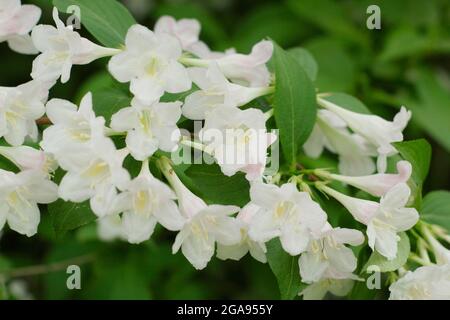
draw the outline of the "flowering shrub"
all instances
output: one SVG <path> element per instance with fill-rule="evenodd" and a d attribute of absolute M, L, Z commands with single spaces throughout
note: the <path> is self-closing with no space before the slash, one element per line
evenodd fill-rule
<path fill-rule="evenodd" d="M 197 20 L 161 16 L 153 29 L 137 24 L 124 7 L 112 0 L 102 2 L 57 0 L 53 12 L 54 25 L 37 24 L 41 9 L 31 5 L 22 5 L 19 0 L 0 0 L 0 41 L 7 41 L 12 50 L 26 54 L 35 54 L 30 81 L 17 87 L 0 87 L 0 156 L 11 164 L 0 168 L 0 228 L 8 228 L 27 237 L 34 237 L 38 231 L 42 209 L 52 213 L 55 232 L 64 233 L 95 221 L 99 238 L 107 241 L 119 239 L 134 245 L 149 240 L 158 224 L 175 236 L 172 253 L 180 251 L 195 269 L 204 269 L 215 255 L 222 260 L 239 260 L 248 254 L 261 263 L 267 263 L 277 278 L 282 298 L 322 299 L 329 292 L 337 296 L 363 298 L 372 271 L 387 274 L 391 299 L 450 299 L 450 251 L 444 246 L 450 242 L 448 220 L 430 219 L 423 215 L 422 187 L 430 162 L 430 147 L 425 140 L 404 141 L 403 132 L 414 113 L 402 106 L 391 121 L 373 114 L 357 99 L 345 94 L 322 92 L 315 87 L 315 62 L 305 50 L 285 50 L 269 39 L 256 43 L 248 55 L 231 50 L 215 52 L 199 39 L 201 27 Z M 118 91 L 105 102 L 101 102 L 94 88 L 83 97 L 78 105 L 61 97 L 47 99 L 55 84 L 69 82 L 73 65 L 86 65 L 106 56 L 109 60 L 106 66 Z M 58 9 L 65 13 L 70 3 L 90 12 L 80 20 L 99 44 L 80 35 L 77 29 L 61 20 Z M 332 154 L 339 160 L 336 166 L 323 165 L 322 153 Z M 97 19 L 101 15 L 117 17 L 115 21 Z M 191 172 L 194 167 L 204 178 Z"/>

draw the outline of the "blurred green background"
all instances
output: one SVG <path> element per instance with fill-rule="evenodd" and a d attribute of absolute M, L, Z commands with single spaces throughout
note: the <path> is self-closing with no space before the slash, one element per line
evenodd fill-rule
<path fill-rule="evenodd" d="M 229 0 L 196 1 L 168 0 L 164 1 L 129 0 L 123 1 L 141 24 L 152 27 L 159 16 L 166 14 L 179 18 L 198 18 L 202 24 L 201 38 L 215 50 L 223 50 L 233 46 L 240 52 L 248 53 L 253 44 L 268 36 L 286 48 L 301 46 L 309 50 L 318 62 L 319 71 L 316 85 L 321 92 L 344 92 L 354 95 L 364 102 L 373 112 L 390 120 L 402 104 L 413 111 L 413 118 L 406 132 L 406 140 L 424 137 L 434 146 L 431 170 L 424 190 L 450 189 L 450 76 L 450 1 L 446 0 L 342 0 Z M 25 283 L 34 298 L 41 299 L 190 299 L 233 298 L 262 299 L 279 297 L 276 281 L 268 266 L 246 257 L 238 262 L 213 260 L 204 271 L 196 271 L 180 253 L 172 256 L 170 248 L 175 235 L 158 229 L 150 241 L 138 246 L 119 242 L 105 243 L 96 240 L 95 225 L 89 225 L 58 239 L 52 231 L 50 214 L 43 212 L 39 234 L 30 239 L 5 230 L 0 242 L 0 272 L 25 266 L 48 265 L 42 269 L 33 267 L 32 275 L 17 278 Z M 64 85 L 58 84 L 50 95 L 75 101 L 87 91 L 92 79 L 104 72 L 107 60 L 102 59 L 88 66 L 75 66 L 70 82 Z M 10 51 L 3 42 L 0 46 L 0 86 L 13 86 L 28 81 L 33 57 L 20 55 Z M 52 263 L 61 262 L 82 263 L 82 290 L 67 291 L 65 270 L 54 272 L 45 272 Z M 377 4 L 381 10 L 381 30 L 368 30 L 366 26 L 367 6 Z M 43 9 L 42 23 L 51 23 L 51 0 L 29 0 L 22 3 L 35 3 Z M 18 286 L 15 280 L 0 280 L 0 287 Z M 92 39 L 84 29 L 81 34 Z"/>

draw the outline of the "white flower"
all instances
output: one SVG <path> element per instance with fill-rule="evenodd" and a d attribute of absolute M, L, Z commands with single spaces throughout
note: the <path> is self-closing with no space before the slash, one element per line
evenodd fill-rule
<path fill-rule="evenodd" d="M 354 281 L 350 279 L 324 279 L 320 281 L 310 285 L 301 292 L 300 291 L 299 296 L 303 296 L 303 300 L 319 300 L 323 299 L 327 292 L 331 292 L 333 295 L 341 297 L 346 296 L 351 290 L 353 286 Z"/>
<path fill-rule="evenodd" d="M 400 183 L 392 188 L 381 198 L 380 203 L 372 201 L 354 198 L 343 194 L 325 186 L 320 186 L 319 188 L 339 201 L 353 216 L 358 221 L 367 225 L 367 233 L 369 246 L 390 260 L 394 259 L 397 254 L 397 242 L 401 239 L 396 233 L 408 230 L 416 224 L 419 218 L 417 210 L 413 208 L 405 208 L 410 196 L 410 188 L 404 183 Z"/>
<path fill-rule="evenodd" d="M 165 184 L 156 178 L 149 172 L 148 161 L 144 161 L 141 172 L 138 176 L 130 182 L 122 194 L 120 194 L 115 204 L 123 213 L 122 217 L 123 229 L 124 234 L 130 243 L 139 243 L 147 240 L 151 237 L 157 222 L 158 222 L 170 231 L 179 231 L 183 226 L 185 220 L 181 215 L 174 200 L 176 197 L 173 191 Z"/>
<path fill-rule="evenodd" d="M 176 125 L 181 116 L 181 102 L 144 104 L 136 99 L 132 99 L 131 107 L 124 108 L 113 115 L 111 122 L 111 126 L 115 131 L 127 131 L 126 143 L 131 152 L 132 156 L 136 159 L 142 161 L 153 155 L 156 150 L 160 149 L 164 151 L 171 152 L 177 145 L 181 135 L 180 131 Z"/>
<path fill-rule="evenodd" d="M 235 84 L 229 82 L 215 63 L 211 63 L 207 69 L 195 67 L 187 69 L 192 80 L 200 89 L 187 96 L 183 108 L 183 115 L 192 120 L 201 120 L 205 119 L 206 115 L 214 109 L 221 108 L 238 107 L 246 104 L 258 97 L 272 92 L 272 88 L 267 87 L 255 88 L 250 88 Z"/>
<path fill-rule="evenodd" d="M 155 25 L 154 30 L 155 34 L 159 34 L 166 33 L 177 38 L 179 41 L 183 50 L 190 51 L 189 48 L 199 42 L 199 37 L 201 26 L 197 19 L 181 19 L 177 21 L 173 17 L 169 16 L 163 16 L 158 19 Z"/>
<path fill-rule="evenodd" d="M 147 104 L 155 102 L 166 92 L 173 93 L 185 92 L 191 88 L 191 82 L 185 68 L 178 61 L 182 53 L 182 49 L 178 40 L 166 33 L 160 33 L 156 34 L 144 26 L 138 25 L 133 25 L 128 31 L 125 42 L 125 50 L 112 58 L 109 63 L 109 72 L 120 82 L 131 82 L 130 90 L 138 99 Z"/>
<path fill-rule="evenodd" d="M 235 206 L 213 205 L 208 205 L 184 186 L 168 163 L 166 158 L 161 161 L 162 170 L 177 195 L 179 207 L 182 214 L 187 220 L 180 232 L 178 233 L 172 248 L 174 254 L 181 248 L 183 254 L 196 269 L 204 269 L 214 254 L 215 246 L 216 242 L 226 246 L 238 244 L 241 240 L 240 226 L 236 219 L 230 216 L 240 210 Z"/>
<path fill-rule="evenodd" d="M 411 117 L 411 112 L 402 107 L 399 113 L 394 118 L 392 122 L 386 120 L 376 115 L 360 114 L 341 107 L 324 99 L 319 98 L 318 101 L 319 105 L 328 110 L 334 113 L 347 123 L 348 126 L 356 133 L 362 136 L 375 146 L 379 155 L 378 162 L 378 172 L 385 172 L 386 168 L 386 157 L 397 153 L 396 149 L 390 144 L 394 142 L 398 142 L 403 140 L 403 136 L 402 132 L 407 125 Z"/>
<path fill-rule="evenodd" d="M 116 198 L 117 188 L 121 190 L 125 189 L 130 178 L 128 171 L 122 167 L 122 163 L 128 152 L 127 150 L 116 150 L 113 142 L 108 138 L 104 137 L 101 133 L 94 132 L 89 142 L 89 146 L 80 157 L 84 157 L 82 162 L 84 166 L 71 168 L 65 175 L 60 183 L 59 192 L 60 197 L 67 201 L 82 202 L 91 198 L 91 207 L 96 214 L 100 217 L 112 213 L 115 209 L 112 200 Z"/>
<path fill-rule="evenodd" d="M 308 283 L 317 282 L 323 279 L 350 279 L 358 278 L 351 273 L 357 268 L 357 260 L 352 250 L 346 247 L 345 244 L 349 244 L 353 246 L 361 245 L 364 241 L 364 237 L 361 231 L 343 228 L 333 228 L 327 223 L 319 237 L 311 241 L 308 250 L 300 255 L 299 262 L 300 273 L 303 282 Z"/>
<path fill-rule="evenodd" d="M 31 35 L 34 45 L 41 53 L 34 61 L 31 75 L 33 79 L 40 79 L 44 81 L 55 81 L 61 76 L 61 83 L 66 83 L 70 77 L 72 65 L 83 65 L 88 64 L 96 59 L 117 54 L 121 50 L 102 47 L 82 37 L 70 27 L 66 27 L 63 22 L 59 19 L 58 11 L 55 7 L 53 10 L 53 18 L 57 28 L 49 25 L 39 25 L 34 27 Z"/>
<path fill-rule="evenodd" d="M 313 235 L 319 233 L 325 224 L 327 216 L 317 203 L 313 201 L 308 193 L 298 191 L 296 185 L 292 183 L 285 184 L 280 187 L 272 185 L 256 182 L 251 185 L 250 191 L 251 201 L 250 202 L 262 208 L 253 218 L 249 230 L 249 235 L 252 240 L 259 242 L 266 242 L 275 237 L 279 237 L 283 248 L 287 252 L 292 255 L 297 255 L 307 250 Z"/>
<path fill-rule="evenodd" d="M 353 176 L 347 176 L 332 174 L 324 171 L 318 170 L 315 172 L 319 175 L 326 178 L 340 181 L 353 186 L 375 196 L 380 197 L 384 195 L 396 185 L 400 183 L 406 183 L 410 178 L 412 171 L 412 165 L 407 161 L 399 161 L 397 164 L 397 174 L 390 174 L 380 173 L 372 175 L 355 177 Z"/>
<path fill-rule="evenodd" d="M 0 231 L 6 222 L 12 230 L 29 237 L 33 236 L 37 231 L 38 225 L 40 221 L 40 212 L 37 204 L 47 204 L 57 200 L 57 185 L 48 179 L 42 172 L 35 170 L 28 170 L 15 174 L 11 172 L 0 169 Z"/>
<path fill-rule="evenodd" d="M 11 145 L 16 146 L 22 145 L 27 137 L 37 140 L 38 134 L 38 129 L 35 121 L 44 115 L 45 111 L 44 103 L 46 102 L 48 95 L 48 86 L 40 82 L 35 81 L 31 81 L 16 87 L 0 87 L 0 138 L 4 137 L 7 142 Z"/>
<path fill-rule="evenodd" d="M 82 98 L 79 108 L 74 104 L 66 100 L 60 99 L 53 99 L 48 102 L 46 106 L 46 113 L 53 125 L 45 129 L 43 133 L 43 138 L 40 145 L 45 152 L 52 154 L 64 170 L 76 170 L 89 164 L 90 159 L 86 156 L 89 152 L 91 137 L 93 131 L 103 131 L 104 125 L 104 119 L 101 117 L 96 117 L 92 107 L 92 95 L 89 93 Z"/>
<path fill-rule="evenodd" d="M 250 54 L 246 55 L 237 53 L 235 54 L 230 54 L 216 60 L 220 68 L 227 78 L 228 78 L 234 82 L 253 87 L 260 87 L 269 85 L 270 81 L 270 73 L 266 65 L 272 56 L 273 52 L 273 45 L 271 41 L 264 40 L 254 45 Z"/>
<path fill-rule="evenodd" d="M 111 214 L 101 218 L 97 220 L 97 232 L 100 239 L 104 241 L 112 241 L 117 239 L 124 240 L 128 240 L 125 234 L 121 217 L 119 214 Z"/>
<path fill-rule="evenodd" d="M 217 109 L 207 114 L 204 128 L 199 133 L 199 138 L 206 146 L 207 152 L 213 155 L 220 166 L 223 173 L 228 176 L 232 176 L 239 171 L 246 173 L 247 180 L 255 180 L 261 178 L 266 165 L 267 153 L 267 149 L 276 139 L 276 135 L 267 132 L 265 125 L 266 119 L 264 113 L 260 110 L 251 108 L 244 110 L 240 110 L 236 108 L 227 108 L 225 109 Z"/>
<path fill-rule="evenodd" d="M 346 127 L 345 122 L 328 110 L 318 110 L 317 121 L 310 136 L 303 146 L 306 154 L 313 158 L 318 158 L 322 153 L 325 146 L 330 151 L 339 155 L 339 173 L 353 176 L 358 175 L 365 175 L 373 173 L 375 170 L 374 162 L 371 157 L 376 155 L 376 150 L 373 150 L 364 138 L 356 134 L 351 134 Z"/>
<path fill-rule="evenodd" d="M 260 209 L 259 207 L 250 203 L 243 207 L 236 218 L 241 228 L 242 239 L 238 244 L 229 246 L 218 244 L 217 249 L 217 257 L 223 260 L 230 259 L 235 260 L 239 260 L 249 252 L 252 257 L 257 260 L 263 263 L 267 263 L 266 252 L 267 250 L 264 242 L 256 242 L 251 239 L 248 235 L 248 229 L 254 216 Z"/>
<path fill-rule="evenodd" d="M 440 266 L 436 265 L 425 266 L 417 268 L 414 272 L 410 271 L 404 276 L 390 286 L 389 289 L 391 293 L 389 299 L 392 300 L 450 300 L 450 264 Z"/>
<path fill-rule="evenodd" d="M 0 154 L 9 160 L 21 170 L 36 170 L 41 171 L 46 174 L 51 174 L 57 169 L 58 165 L 56 161 L 50 154 L 46 154 L 44 151 L 35 149 L 31 147 L 27 146 L 11 147 L 0 146 Z"/>
<path fill-rule="evenodd" d="M 6 41 L 11 49 L 17 52 L 25 54 L 35 54 L 37 51 L 33 44 L 29 34 L 32 29 L 37 23 L 41 15 L 41 9 L 34 5 L 21 5 L 21 0 L 0 0 L 0 43 Z"/>

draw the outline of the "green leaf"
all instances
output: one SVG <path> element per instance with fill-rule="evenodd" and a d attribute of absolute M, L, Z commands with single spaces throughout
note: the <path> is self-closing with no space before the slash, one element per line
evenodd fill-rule
<path fill-rule="evenodd" d="M 428 193 L 423 199 L 421 210 L 420 209 L 421 218 L 425 221 L 429 223 L 438 225 L 446 229 L 450 234 L 450 191 L 440 190 Z"/>
<path fill-rule="evenodd" d="M 311 81 L 315 81 L 317 77 L 318 67 L 317 63 L 313 56 L 309 51 L 305 49 L 300 47 L 296 47 L 296 48 L 289 49 L 288 51 L 297 61 L 307 74 L 311 80 Z"/>
<path fill-rule="evenodd" d="M 48 210 L 52 217 L 53 227 L 55 231 L 56 236 L 59 237 L 63 235 L 67 232 L 75 229 L 79 227 L 87 224 L 96 220 L 97 218 L 94 214 L 91 209 L 88 201 L 82 203 L 78 203 L 66 202 L 60 199 L 55 202 L 48 205 Z"/>
<path fill-rule="evenodd" d="M 323 99 L 327 100 L 338 105 L 351 111 L 360 113 L 365 114 L 371 114 L 370 110 L 358 99 L 357 98 L 352 96 L 345 93 L 331 93 L 331 94 L 323 97 Z"/>
<path fill-rule="evenodd" d="M 119 2 L 115 0 L 53 0 L 53 4 L 57 7 L 60 12 L 66 13 L 68 7 L 75 5 L 80 8 L 81 18 L 81 22 L 95 38 L 105 46 L 109 47 L 118 48 L 124 44 L 126 34 L 128 30 L 132 25 L 137 23 L 126 7 Z"/>
<path fill-rule="evenodd" d="M 397 270 L 404 265 L 407 261 L 410 251 L 410 242 L 408 237 L 406 233 L 403 232 L 399 234 L 401 240 L 397 243 L 398 247 L 397 256 L 394 260 L 389 260 L 377 252 L 373 252 L 368 261 L 362 270 L 366 271 L 369 266 L 378 266 L 381 272 L 388 272 Z"/>
<path fill-rule="evenodd" d="M 275 118 L 279 131 L 279 137 L 284 155 L 289 164 L 295 164 L 297 156 L 303 144 L 309 136 L 315 123 L 317 110 L 315 90 L 314 86 L 306 73 L 294 57 L 274 43 L 275 47 L 273 61 L 274 61 L 276 80 L 276 89 L 274 99 L 274 112 Z"/>
<path fill-rule="evenodd" d="M 431 147 L 425 139 L 416 140 L 393 143 L 396 149 L 399 151 L 402 158 L 410 162 L 413 168 L 411 177 L 408 183 L 411 189 L 411 199 L 410 201 L 417 210 L 421 207 L 422 197 L 422 192 L 423 184 L 428 174 L 431 160 Z"/>
<path fill-rule="evenodd" d="M 404 159 L 410 162 L 413 168 L 412 177 L 413 181 L 419 186 L 421 187 L 427 176 L 430 167 L 431 155 L 431 147 L 429 143 L 424 139 L 417 139 L 419 140 L 414 140 L 394 143 L 395 148 L 398 150 L 403 158 Z"/>
<path fill-rule="evenodd" d="M 301 286 L 301 280 L 299 272 L 298 257 L 292 256 L 285 252 L 282 248 L 279 239 L 274 239 L 266 243 L 267 247 L 267 257 L 269 265 L 276 278 L 277 279 L 280 291 L 281 299 L 286 300 L 294 299 L 299 293 Z"/>
<path fill-rule="evenodd" d="M 112 116 L 122 108 L 130 106 L 132 98 L 130 97 L 128 93 L 120 88 L 111 87 L 101 89 L 92 92 L 93 100 L 93 108 L 97 116 L 103 116 L 108 124 Z"/>
<path fill-rule="evenodd" d="M 244 206 L 246 204 L 250 201 L 249 194 L 249 184 L 244 174 L 238 173 L 230 177 L 224 175 L 221 171 L 219 166 L 215 164 L 211 165 L 203 164 L 195 164 L 184 169 L 180 166 L 176 166 L 175 170 L 177 174 L 184 183 L 198 195 L 210 203 L 216 204 Z"/>

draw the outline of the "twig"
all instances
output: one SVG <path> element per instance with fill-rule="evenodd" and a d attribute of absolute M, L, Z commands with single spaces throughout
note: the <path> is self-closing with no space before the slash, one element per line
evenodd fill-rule
<path fill-rule="evenodd" d="M 38 265 L 18 268 L 10 270 L 5 271 L 2 273 L 0 273 L 0 278 L 12 278 L 27 277 L 32 276 L 54 272 L 60 271 L 65 269 L 71 265 L 78 265 L 88 263 L 94 260 L 95 256 L 93 253 L 85 255 L 49 264 Z"/>
<path fill-rule="evenodd" d="M 51 120 L 47 117 L 43 116 L 45 117 L 42 117 L 36 120 L 36 124 L 39 125 L 50 125 L 52 124 Z"/>

